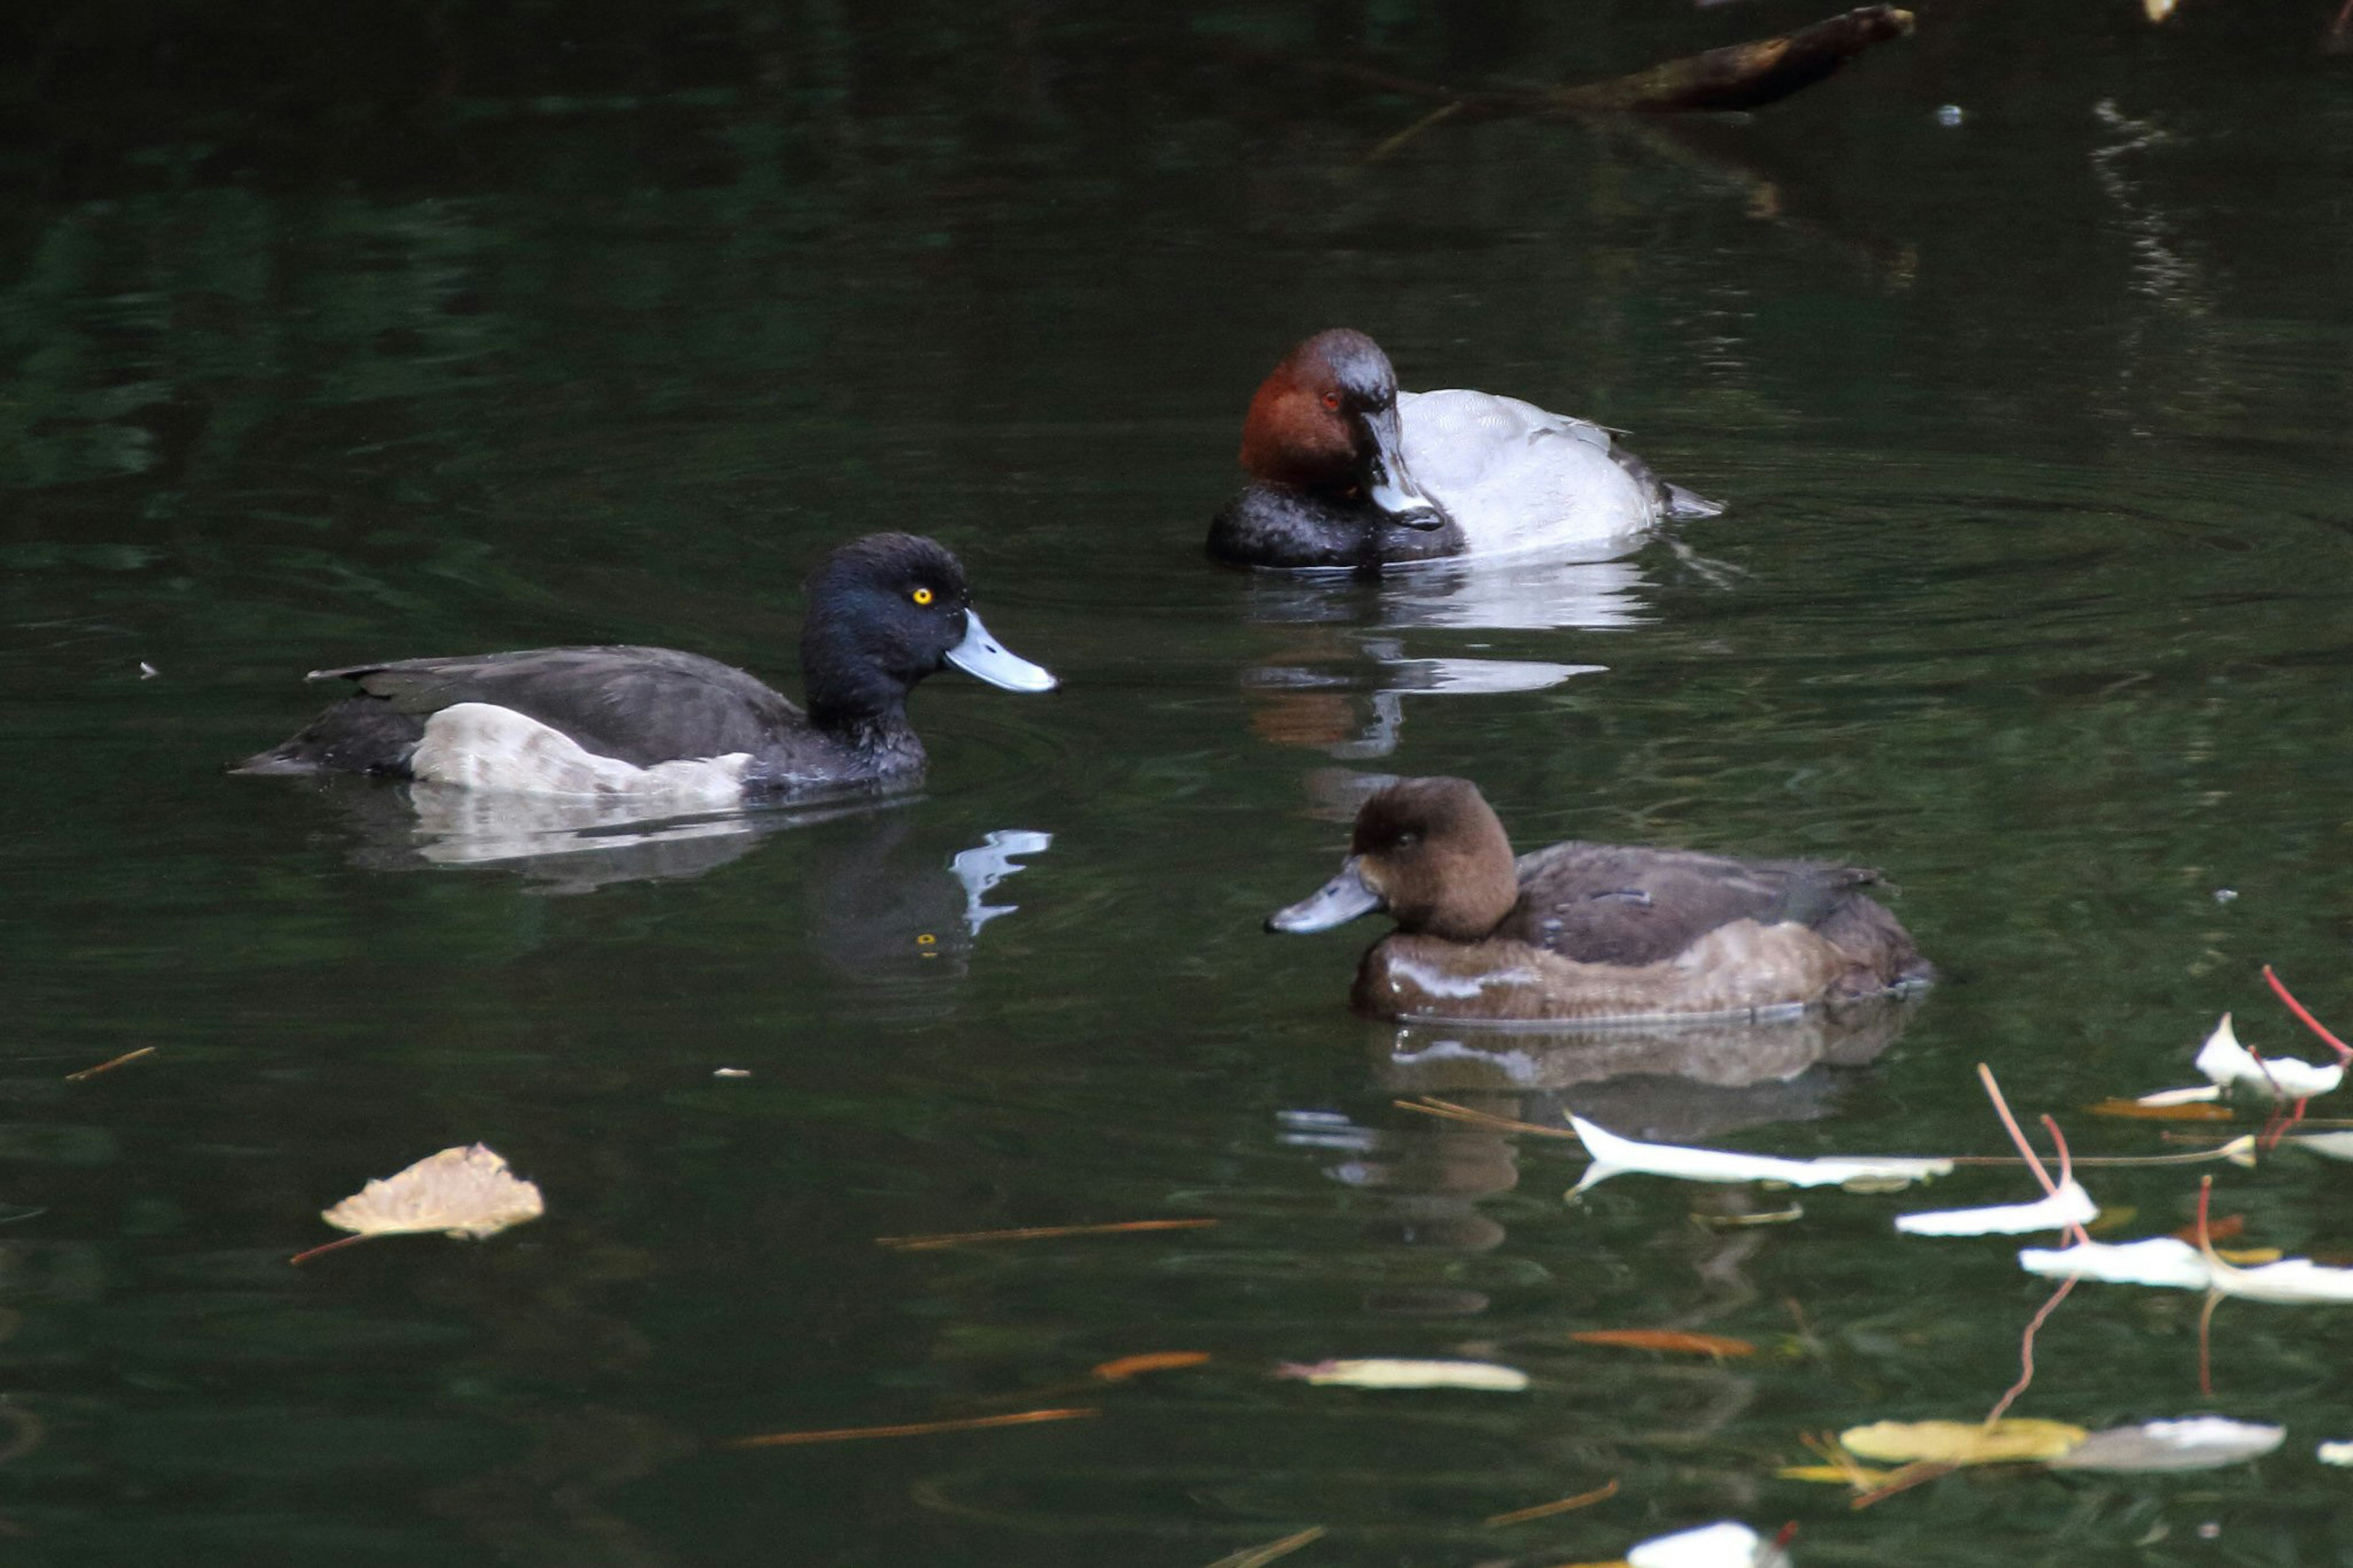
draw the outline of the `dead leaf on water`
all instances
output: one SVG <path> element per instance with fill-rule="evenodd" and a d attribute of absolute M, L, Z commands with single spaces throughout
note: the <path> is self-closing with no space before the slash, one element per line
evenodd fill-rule
<path fill-rule="evenodd" d="M 1887 1479 L 1894 1472 L 1859 1465 L 1818 1464 L 1814 1465 L 1784 1467 L 1775 1471 L 1778 1478 L 1789 1480 L 1862 1487 L 1874 1486 Z"/>
<path fill-rule="evenodd" d="M 369 1181 L 358 1194 L 322 1212 L 323 1220 L 359 1237 L 432 1232 L 480 1240 L 544 1214 L 543 1199 L 535 1184 L 512 1175 L 504 1158 L 480 1143 L 444 1149 L 388 1178 Z M 327 1249 L 321 1247 L 297 1256 L 296 1262 Z"/>
<path fill-rule="evenodd" d="M 2086 1108 L 2090 1114 L 2116 1118 L 2192 1121 L 2232 1121 L 2236 1113 L 2226 1106 L 2210 1101 L 2152 1105 L 2130 1099 L 2112 1098 L 2100 1100 Z"/>
<path fill-rule="evenodd" d="M 1884 1421 L 1853 1428 L 1839 1435 L 1842 1447 L 1862 1458 L 1886 1463 L 1930 1462 L 1938 1464 L 1970 1465 L 2051 1460 L 2086 1438 L 2087 1429 L 2068 1423 L 2030 1418 L 2006 1418 L 1989 1425 L 1974 1421 L 1932 1420 L 1915 1422 Z"/>
<path fill-rule="evenodd" d="M 1623 1329 L 1575 1331 L 1568 1337 L 1580 1343 L 1709 1355 L 1717 1358 L 1749 1356 L 1757 1352 L 1754 1343 L 1734 1338 L 1669 1330 Z"/>
<path fill-rule="evenodd" d="M 2096 1433 L 2052 1462 L 2054 1468 L 2144 1473 L 2217 1468 L 2262 1457 L 2282 1446 L 2285 1428 L 2208 1415 L 2177 1420 L 2161 1420 Z"/>

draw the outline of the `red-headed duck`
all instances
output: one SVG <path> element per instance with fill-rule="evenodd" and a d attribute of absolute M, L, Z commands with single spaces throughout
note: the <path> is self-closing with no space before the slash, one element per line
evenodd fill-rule
<path fill-rule="evenodd" d="M 1246 416 L 1240 460 L 1253 482 L 1213 519 L 1208 550 L 1217 560 L 1243 566 L 1365 568 L 1451 556 L 1588 549 L 1630 542 L 1664 518 L 1715 515 L 1723 506 L 1659 479 L 1604 427 L 1513 398 L 1467 390 L 1400 393 L 1388 356 L 1364 332 L 1339 328 L 1312 336 L 1294 348 L 1258 387 Z"/>
<path fill-rule="evenodd" d="M 1377 1017 L 1509 1021 L 1581 1021 L 1783 1013 L 1917 987 L 1934 975 L 1896 919 L 1861 890 L 1879 880 L 1873 870 L 1809 861 L 1747 861 L 1688 851 L 1563 842 L 1514 859 L 1502 824 L 1470 781 L 1440 777 L 1397 780 L 1363 803 L 1342 870 L 1314 896 L 1269 918 L 1270 931 L 1314 932 L 1384 910 L 1398 927 L 1363 957 L 1351 999 L 1358 1011 Z"/>
<path fill-rule="evenodd" d="M 917 682 L 952 665 L 993 685 L 1027 693 L 1053 689 L 1055 678 L 997 644 L 973 612 L 965 572 L 954 554 L 930 539 L 891 532 L 865 537 L 833 551 L 810 579 L 801 647 L 807 713 L 747 673 L 707 658 L 665 648 L 614 646 L 554 648 L 361 665 L 312 672 L 309 679 L 347 679 L 359 688 L 285 743 L 248 759 L 235 771 L 274 775 L 351 772 L 539 795 L 662 797 L 690 806 L 728 805 L 748 795 L 909 779 L 923 769 L 925 751 L 907 721 L 903 703 Z"/>

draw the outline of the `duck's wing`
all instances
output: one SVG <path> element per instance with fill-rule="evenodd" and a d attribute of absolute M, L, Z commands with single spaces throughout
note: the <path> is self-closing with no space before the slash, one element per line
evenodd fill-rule
<path fill-rule="evenodd" d="M 1854 890 L 1879 879 L 1869 869 L 1804 861 L 1745 861 L 1692 852 L 1570 842 L 1548 847 L 1519 859 L 1521 900 L 1497 933 L 1587 963 L 1641 965 L 1671 958 L 1709 931 L 1737 920 L 1818 926 L 1852 901 Z"/>
<path fill-rule="evenodd" d="M 783 736 L 807 728 L 795 705 L 749 674 L 710 658 L 670 649 L 617 646 L 535 649 L 454 658 L 422 658 L 313 671 L 311 679 L 345 679 L 401 713 L 423 717 L 460 701 L 488 703 L 512 710 L 565 732 L 593 752 L 645 766 L 670 760 L 760 752 Z"/>

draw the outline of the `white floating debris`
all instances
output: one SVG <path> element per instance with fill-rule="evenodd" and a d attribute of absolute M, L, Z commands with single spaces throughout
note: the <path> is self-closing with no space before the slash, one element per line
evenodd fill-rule
<path fill-rule="evenodd" d="M 1581 1192 L 1616 1174 L 1636 1173 L 1706 1182 L 1772 1181 L 1796 1186 L 1834 1185 L 1861 1181 L 1890 1181 L 1905 1184 L 1950 1173 L 1952 1161 L 1936 1158 L 1829 1156 L 1803 1161 L 1638 1142 L 1620 1136 L 1572 1114 L 1568 1120 L 1593 1160 L 1574 1192 Z"/>
<path fill-rule="evenodd" d="M 2049 1229 L 2063 1229 L 2087 1223 L 2098 1214 L 2097 1205 L 2079 1183 L 2070 1180 L 2062 1184 L 2055 1193 L 2035 1203 L 1908 1214 L 1895 1217 L 1895 1228 L 1906 1234 L 1952 1237 L 2022 1234 Z"/>
<path fill-rule="evenodd" d="M 1373 1389 L 1418 1389 L 1446 1388 L 1491 1392 L 1521 1392 L 1530 1384 L 1528 1374 L 1515 1368 L 1479 1362 L 1374 1358 L 1328 1361 L 1315 1363 L 1283 1363 L 1277 1368 L 1277 1375 L 1301 1380 L 1315 1385 L 1348 1386 Z"/>
<path fill-rule="evenodd" d="M 2272 1452 L 2283 1444 L 2286 1428 L 2209 1415 L 2171 1420 L 2160 1420 L 2094 1433 L 2049 1464 L 2057 1468 L 2144 1472 L 2211 1468 L 2248 1460 Z"/>
<path fill-rule="evenodd" d="M 729 1067 L 715 1068 L 712 1077 L 726 1079 L 741 1079 L 752 1077 L 750 1069 Z"/>
<path fill-rule="evenodd" d="M 2135 1102 L 2143 1106 L 2160 1107 L 2221 1100 L 2223 1091 L 2222 1087 L 2215 1083 L 2153 1092 L 2138 1097 Z"/>
<path fill-rule="evenodd" d="M 146 679 L 156 678 L 160 673 L 159 669 L 150 663 L 142 659 L 139 663 L 140 679 Z"/>
<path fill-rule="evenodd" d="M 534 1184 L 513 1176 L 503 1158 L 482 1144 L 447 1148 L 386 1178 L 367 1181 L 362 1191 L 323 1212 L 321 1217 L 336 1227 L 367 1236 L 440 1231 L 454 1238 L 483 1239 L 516 1224 L 540 1217 L 544 1212 L 542 1194 Z"/>
<path fill-rule="evenodd" d="M 2353 1441 L 2327 1441 L 2318 1445 L 2315 1455 L 2321 1463 L 2340 1467 L 2353 1467 Z"/>
<path fill-rule="evenodd" d="M 2293 1136 L 2286 1141 L 2292 1144 L 2330 1159 L 2353 1161 L 2353 1131 L 2340 1131 Z"/>
<path fill-rule="evenodd" d="M 2212 896 L 2217 904 L 2226 904 L 2235 901 L 2240 896 L 2236 890 L 2229 888 L 2221 888 L 2214 889 Z"/>
<path fill-rule="evenodd" d="M 2023 1248 L 2018 1258 L 2027 1272 L 2051 1278 L 2079 1278 L 2105 1282 L 2203 1290 L 2211 1281 L 2211 1270 L 2195 1247 L 2176 1237 L 2156 1237 L 2123 1244 L 2087 1242 L 2059 1249 Z"/>
<path fill-rule="evenodd" d="M 2340 1063 L 2324 1067 L 2292 1058 L 2257 1057 L 2236 1040 L 2230 1014 L 2224 1014 L 2193 1063 L 2211 1082 L 2223 1089 L 2242 1088 L 2279 1098 L 2303 1098 L 2331 1092 L 2342 1083 L 2345 1067 Z"/>
<path fill-rule="evenodd" d="M 2127 1244 L 2084 1243 L 2058 1250 L 2027 1248 L 2020 1252 L 2020 1263 L 2028 1272 L 2050 1278 L 2077 1277 L 2106 1282 L 2212 1291 L 2227 1296 L 2286 1304 L 2353 1301 L 2353 1270 L 2319 1265 L 2307 1258 L 2291 1258 L 2246 1269 L 2208 1258 L 2190 1244 L 2175 1237 L 2155 1237 Z"/>
<path fill-rule="evenodd" d="M 1641 1542 L 1628 1550 L 1625 1560 L 1630 1568 L 1762 1568 L 1765 1563 L 1787 1562 L 1782 1554 L 1761 1540 L 1755 1531 L 1736 1521 L 1726 1521 Z"/>

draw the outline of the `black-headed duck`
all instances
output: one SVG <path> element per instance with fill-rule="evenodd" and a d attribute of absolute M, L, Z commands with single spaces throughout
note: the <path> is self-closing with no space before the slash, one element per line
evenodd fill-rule
<path fill-rule="evenodd" d="M 747 673 L 702 656 L 665 648 L 617 646 L 564 647 L 361 665 L 311 672 L 309 679 L 346 679 L 359 688 L 281 745 L 246 760 L 237 772 L 276 774 L 358 773 L 528 794 L 659 797 L 684 806 L 722 806 L 753 795 L 835 784 L 882 784 L 912 777 L 923 767 L 924 749 L 906 720 L 904 702 L 916 683 L 952 665 L 997 687 L 1028 693 L 1052 689 L 1055 678 L 997 644 L 973 612 L 965 571 L 952 552 L 927 538 L 889 532 L 862 538 L 832 551 L 809 580 L 801 646 L 807 713 Z"/>
<path fill-rule="evenodd" d="M 1368 335 L 1336 328 L 1298 343 L 1257 388 L 1246 417 L 1240 458 L 1252 482 L 1212 520 L 1208 549 L 1214 559 L 1242 566 L 1366 568 L 1452 556 L 1592 550 L 1629 544 L 1664 518 L 1715 515 L 1723 506 L 1659 479 L 1604 427 L 1513 398 L 1472 391 L 1400 392 L 1388 357 Z"/>
<path fill-rule="evenodd" d="M 1808 861 L 1747 861 L 1687 851 L 1563 842 L 1514 859 L 1504 829 L 1474 784 L 1459 778 L 1400 779 L 1362 805 L 1342 870 L 1314 896 L 1269 918 L 1271 931 L 1315 932 L 1385 910 L 1398 928 L 1364 955 L 1351 997 L 1358 1012 L 1385 1018 L 1587 1021 L 1758 1013 L 1845 1002 L 1924 984 L 1934 973 L 1897 920 L 1861 890 L 1878 880 L 1873 870 Z"/>

